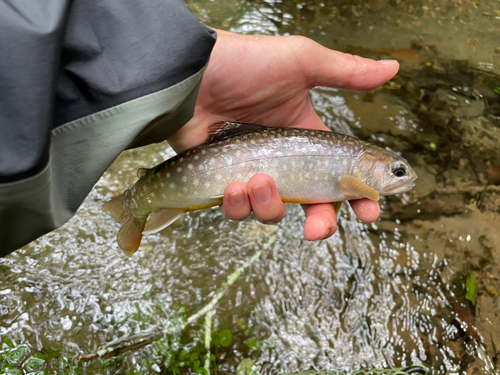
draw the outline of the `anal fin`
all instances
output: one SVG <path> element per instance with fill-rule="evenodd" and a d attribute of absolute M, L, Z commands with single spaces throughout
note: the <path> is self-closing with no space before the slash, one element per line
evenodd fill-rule
<path fill-rule="evenodd" d="M 350 175 L 345 175 L 340 180 L 340 191 L 343 196 L 348 197 L 363 197 L 368 198 L 372 200 L 378 201 L 380 198 L 379 193 L 374 189 L 367 185 L 359 179 L 355 177 Z"/>
<path fill-rule="evenodd" d="M 150 214 L 147 222 L 144 229 L 143 234 L 150 234 L 158 232 L 162 230 L 168 226 L 174 221 L 184 214 L 187 211 L 178 209 L 164 209 L 155 211 Z"/>
<path fill-rule="evenodd" d="M 221 206 L 223 204 L 223 200 L 224 194 L 220 194 L 222 195 L 211 196 L 210 199 L 217 200 Z"/>

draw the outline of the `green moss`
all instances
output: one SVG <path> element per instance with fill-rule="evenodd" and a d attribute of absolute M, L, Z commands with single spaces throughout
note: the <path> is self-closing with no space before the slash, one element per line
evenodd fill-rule
<path fill-rule="evenodd" d="M 474 305 L 476 304 L 477 292 L 478 286 L 476 278 L 472 271 L 468 271 L 467 277 L 466 280 L 466 299 L 468 300 Z"/>

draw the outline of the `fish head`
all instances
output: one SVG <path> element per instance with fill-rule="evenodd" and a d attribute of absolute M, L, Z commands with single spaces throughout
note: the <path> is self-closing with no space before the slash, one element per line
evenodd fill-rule
<path fill-rule="evenodd" d="M 405 193 L 412 189 L 415 185 L 415 181 L 418 176 L 408 162 L 400 156 L 392 152 L 382 149 L 378 149 L 364 153 L 355 167 L 353 175 L 359 178 L 369 186 L 378 191 L 381 196 Z"/>

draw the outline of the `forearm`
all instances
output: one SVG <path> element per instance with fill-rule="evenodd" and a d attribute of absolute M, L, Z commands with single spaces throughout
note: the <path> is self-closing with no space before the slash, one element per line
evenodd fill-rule
<path fill-rule="evenodd" d="M 72 216 L 100 176 L 124 149 L 164 140 L 189 120 L 193 113 L 200 82 L 215 40 L 213 33 L 196 19 L 180 0 L 151 0 L 147 8 L 134 1 L 103 1 L 96 4 L 78 0 L 71 2 L 60 1 L 71 9 L 60 6 L 41 29 L 34 32 L 31 24 L 22 20 L 37 16 L 36 4 L 26 3 L 26 9 L 16 9 L 26 17 L 8 13 L 13 10 L 0 2 L 0 46 L 6 45 L 10 53 L 0 56 L 0 87 L 14 94 L 0 97 L 0 256 L 5 255 L 43 234 L 60 226 Z M 21 67 L 13 61 L 26 61 Z M 104 8 L 108 17 L 101 17 Z M 1 27 L 13 23 L 16 27 Z"/>

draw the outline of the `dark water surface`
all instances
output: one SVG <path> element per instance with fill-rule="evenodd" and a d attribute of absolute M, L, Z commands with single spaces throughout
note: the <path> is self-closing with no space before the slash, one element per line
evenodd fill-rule
<path fill-rule="evenodd" d="M 101 211 L 102 203 L 134 182 L 136 168 L 157 164 L 174 153 L 164 143 L 126 152 L 114 163 L 93 190 L 75 217 L 61 229 L 0 260 L 0 336 L 3 340 L 2 371 L 123 374 L 164 372 L 166 353 L 157 344 L 126 353 L 115 361 L 81 363 L 77 355 L 92 352 L 119 338 L 160 329 L 179 317 L 179 305 L 192 314 L 211 300 L 229 274 L 251 257 L 274 233 L 278 241 L 240 277 L 220 303 L 214 316 L 215 330 L 230 329 L 235 340 L 217 354 L 221 373 L 236 373 L 236 367 L 244 358 L 252 358 L 260 374 L 290 373 L 308 370 L 352 370 L 425 364 L 433 374 L 500 374 L 500 13 L 500 1 L 402 1 L 188 1 L 188 5 L 201 20 L 211 26 L 244 33 L 276 35 L 295 34 L 309 36 L 327 47 L 375 58 L 397 58 L 402 64 L 401 72 L 393 81 L 370 93 L 354 93 L 318 88 L 310 94 L 318 113 L 332 130 L 354 135 L 401 153 L 413 165 L 419 176 L 416 187 L 410 194 L 382 199 L 382 218 L 372 225 L 361 224 L 347 207 L 342 210 L 339 232 L 333 238 L 313 244 L 302 239 L 303 217 L 299 208 L 291 205 L 286 219 L 277 226 L 263 226 L 250 219 L 239 224 L 225 219 L 217 208 L 187 215 L 160 234 L 148 236 L 135 256 L 127 259 L 116 245 L 117 225 Z M 191 353 L 201 338 L 191 331 L 188 347 Z M 39 363 L 27 359 L 38 352 Z"/>

